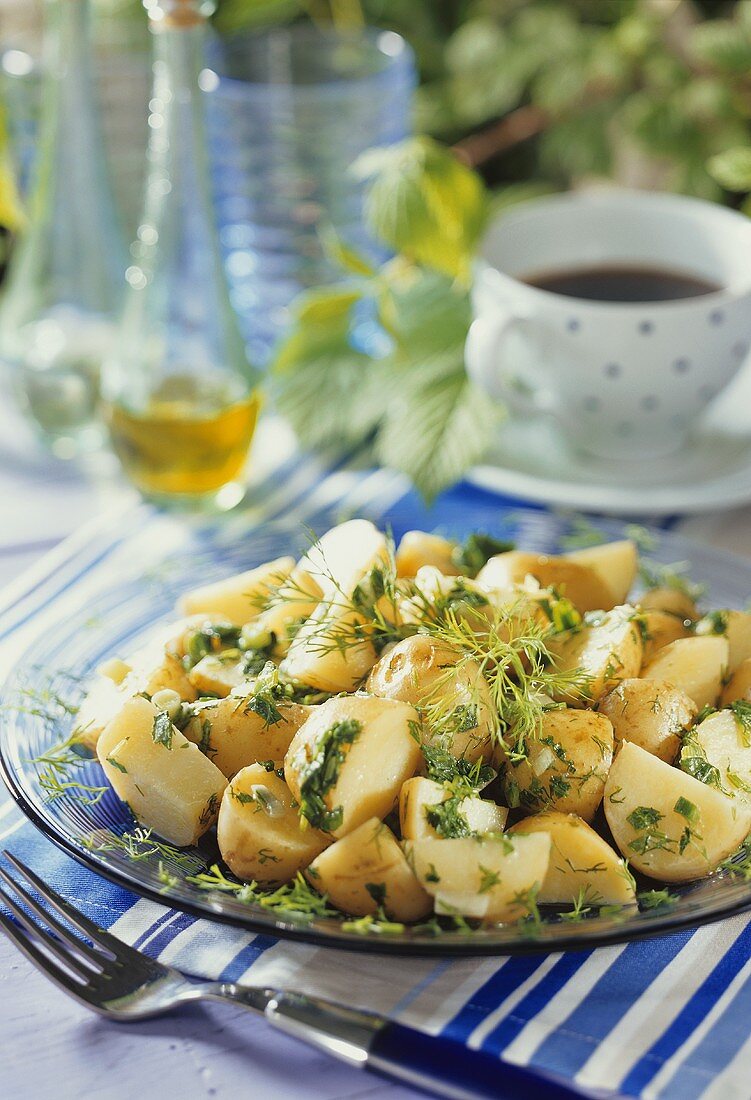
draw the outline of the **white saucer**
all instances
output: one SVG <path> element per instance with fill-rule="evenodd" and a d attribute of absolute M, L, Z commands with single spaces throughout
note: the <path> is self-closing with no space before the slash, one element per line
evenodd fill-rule
<path fill-rule="evenodd" d="M 709 408 L 689 443 L 678 452 L 658 459 L 606 461 L 575 450 L 564 438 L 551 417 L 522 418 L 512 417 L 504 422 L 485 463 L 472 468 L 466 479 L 485 490 L 533 502 L 621 515 L 659 515 L 701 512 L 727 508 L 751 501 L 751 362 L 730 386 Z"/>

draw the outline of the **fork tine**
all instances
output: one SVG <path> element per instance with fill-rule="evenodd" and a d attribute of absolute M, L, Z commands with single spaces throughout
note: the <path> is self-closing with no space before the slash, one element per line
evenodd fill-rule
<path fill-rule="evenodd" d="M 12 898 L 7 893 L 3 892 L 2 899 L 13 914 L 18 922 L 28 934 L 35 936 L 37 940 L 43 944 L 46 951 L 53 955 L 66 968 L 83 981 L 93 974 L 80 959 L 75 957 L 61 942 L 56 939 L 45 929 L 36 924 Z"/>
<path fill-rule="evenodd" d="M 0 912 L 0 927 L 32 964 L 66 993 L 89 1007 L 95 1007 L 90 999 L 86 996 L 85 987 L 73 979 L 44 954 L 28 936 L 4 914 Z"/>
<path fill-rule="evenodd" d="M 3 850 L 2 854 L 25 879 L 34 886 L 42 898 L 95 945 L 108 951 L 118 960 L 132 961 L 141 960 L 140 954 L 107 932 L 66 901 L 20 860 L 7 850 Z"/>
<path fill-rule="evenodd" d="M 93 964 L 98 970 L 102 969 L 105 958 L 62 924 L 60 920 L 47 910 L 43 908 L 23 886 L 0 866 L 0 880 L 10 887 L 23 902 L 43 923 L 41 930 L 37 928 L 37 934 L 47 932 L 50 927 L 59 940 L 69 948 L 75 949 L 76 953 Z M 20 921 L 22 912 L 7 892 L 3 892 L 5 901 Z M 33 925 L 29 930 L 34 930 Z"/>

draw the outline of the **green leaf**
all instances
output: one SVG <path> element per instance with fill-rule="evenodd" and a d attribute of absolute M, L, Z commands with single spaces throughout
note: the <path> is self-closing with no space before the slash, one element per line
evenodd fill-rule
<path fill-rule="evenodd" d="M 751 67 L 751 36 L 745 28 L 732 20 L 712 19 L 699 24 L 694 28 L 690 41 L 690 49 L 693 56 L 700 62 L 711 65 L 725 72 L 745 76 Z"/>
<path fill-rule="evenodd" d="M 353 274 L 369 278 L 376 274 L 376 270 L 368 260 L 344 242 L 332 227 L 328 227 L 320 231 L 320 236 L 323 248 L 329 259 L 334 263 Z"/>
<path fill-rule="evenodd" d="M 730 191 L 739 192 L 751 191 L 751 146 L 739 146 L 727 150 L 714 156 L 708 161 L 707 168 L 711 175 L 725 188 Z"/>
<path fill-rule="evenodd" d="M 395 250 L 412 261 L 450 276 L 466 278 L 471 258 L 485 224 L 486 214 L 486 199 L 484 187 L 479 176 L 457 160 L 453 154 L 428 138 L 418 137 L 393 146 L 368 151 L 355 161 L 354 170 L 358 178 L 370 181 L 365 207 L 366 219 L 373 234 Z"/>
<path fill-rule="evenodd" d="M 373 359 L 351 347 L 349 334 L 352 307 L 362 298 L 362 289 L 343 286 L 324 288 L 302 295 L 292 308 L 297 320 L 290 333 L 278 347 L 272 366 L 272 389 L 279 412 L 289 420 L 301 443 L 310 448 L 340 448 L 357 446 L 371 434 L 381 418 L 384 396 L 373 383 Z"/>

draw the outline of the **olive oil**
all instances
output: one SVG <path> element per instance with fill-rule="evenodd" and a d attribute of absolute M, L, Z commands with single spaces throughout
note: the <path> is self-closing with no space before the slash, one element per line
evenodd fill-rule
<path fill-rule="evenodd" d="M 252 393 L 244 399 L 219 407 L 214 403 L 208 407 L 196 398 L 152 397 L 144 410 L 132 411 L 119 404 L 109 405 L 108 418 L 113 446 L 128 476 L 142 493 L 169 504 L 169 497 L 183 502 L 190 497 L 199 498 L 213 496 L 226 486 L 238 485 L 253 437 L 259 409 L 259 395 Z"/>

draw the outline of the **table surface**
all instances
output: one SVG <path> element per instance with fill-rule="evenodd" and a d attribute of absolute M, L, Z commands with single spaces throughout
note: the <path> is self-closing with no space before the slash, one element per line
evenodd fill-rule
<path fill-rule="evenodd" d="M 233 1006 L 193 1007 L 161 1020 L 118 1026 L 95 1017 L 66 998 L 33 969 L 4 938 L 0 940 L 0 1048 L 3 1052 L 3 1095 L 37 1099 L 73 1097 L 162 1100 L 165 1090 L 190 1100 L 203 1097 L 235 1098 L 242 1087 L 261 1100 L 289 1100 L 303 1096 L 308 1100 L 418 1100 L 418 1094 L 344 1066 L 274 1031 L 264 1022 Z M 103 458 L 94 463 L 90 478 L 39 451 L 6 402 L 0 405 L 0 563 L 0 587 L 6 585 L 61 540 L 126 491 Z M 679 530 L 692 537 L 751 556 L 751 511 L 750 507 L 719 514 L 693 517 L 680 523 Z"/>

